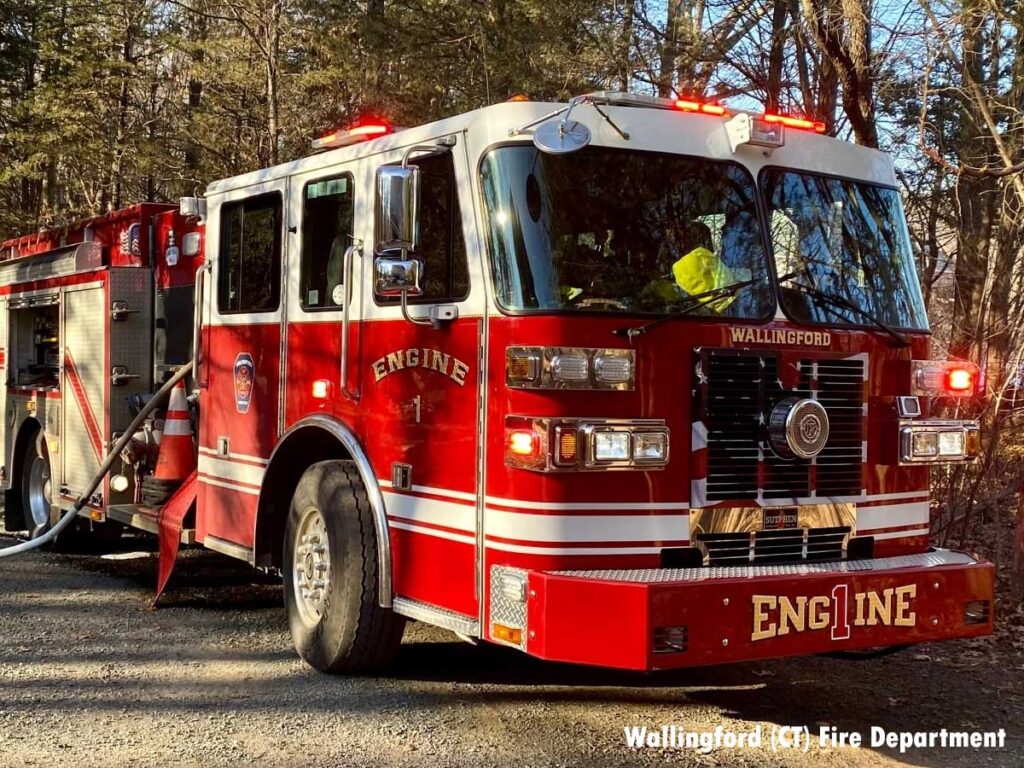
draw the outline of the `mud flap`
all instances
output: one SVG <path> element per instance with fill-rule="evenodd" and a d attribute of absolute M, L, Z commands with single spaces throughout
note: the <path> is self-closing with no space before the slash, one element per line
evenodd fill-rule
<path fill-rule="evenodd" d="M 158 515 L 159 537 L 159 560 L 157 589 L 153 602 L 154 606 L 165 589 L 174 566 L 179 547 L 184 518 L 196 499 L 198 486 L 197 479 L 197 471 L 193 470 L 179 488 L 161 508 Z"/>

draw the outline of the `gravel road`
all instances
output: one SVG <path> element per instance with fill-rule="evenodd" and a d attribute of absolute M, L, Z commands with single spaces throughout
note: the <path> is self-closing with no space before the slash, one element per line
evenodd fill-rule
<path fill-rule="evenodd" d="M 537 662 L 510 650 L 470 645 L 445 632 L 420 624 L 410 624 L 397 665 L 386 678 L 340 678 L 321 675 L 302 665 L 290 647 L 279 584 L 216 554 L 197 550 L 186 552 L 158 609 L 150 608 L 157 564 L 150 540 L 125 538 L 114 554 L 144 553 L 129 560 L 38 552 L 0 562 L 0 766 L 223 766 L 249 764 L 272 766 L 514 766 L 725 765 L 848 765 L 999 766 L 1024 764 L 1024 658 L 1019 635 L 915 648 L 887 658 L 856 662 L 822 658 L 796 659 L 644 676 Z M 624 726 L 669 724 L 690 730 L 750 731 L 761 723 L 766 743 L 772 727 L 833 725 L 867 735 L 872 725 L 892 730 L 1007 730 L 1004 750 L 876 749 L 868 748 L 773 752 L 769 744 L 744 750 L 631 750 L 625 745 Z"/>

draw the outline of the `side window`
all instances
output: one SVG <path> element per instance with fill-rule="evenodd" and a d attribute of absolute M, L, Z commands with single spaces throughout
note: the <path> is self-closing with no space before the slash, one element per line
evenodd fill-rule
<path fill-rule="evenodd" d="M 276 310 L 280 301 L 282 199 L 280 193 L 270 193 L 223 205 L 221 209 L 220 271 L 218 289 L 218 308 L 221 313 L 250 313 Z"/>
<path fill-rule="evenodd" d="M 453 160 L 450 151 L 414 159 L 409 163 L 420 167 L 419 246 L 414 255 L 424 262 L 424 294 L 408 303 L 433 303 L 465 299 L 469 292 L 468 266 Z M 398 300 L 388 300 L 388 304 Z"/>
<path fill-rule="evenodd" d="M 304 189 L 302 229 L 301 286 L 300 302 L 303 309 L 309 310 L 337 308 L 343 304 L 343 255 L 351 243 L 354 223 L 353 182 L 351 174 L 307 183 Z"/>

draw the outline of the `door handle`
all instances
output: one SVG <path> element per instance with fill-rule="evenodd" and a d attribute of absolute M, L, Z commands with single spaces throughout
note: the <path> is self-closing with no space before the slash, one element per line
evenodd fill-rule
<path fill-rule="evenodd" d="M 198 388 L 202 386 L 199 371 L 199 360 L 201 352 L 201 339 L 203 319 L 203 302 L 205 298 L 205 275 L 212 270 L 212 262 L 205 262 L 197 271 L 195 276 L 194 297 L 194 323 L 193 352 L 192 356 L 193 366 L 192 376 Z"/>
<path fill-rule="evenodd" d="M 356 255 L 362 256 L 362 240 L 357 240 L 345 250 L 343 258 L 344 303 L 343 307 L 340 372 L 340 387 L 343 395 L 352 400 L 358 400 L 360 396 L 358 389 L 352 391 L 348 386 L 350 312 L 352 293 L 352 268 L 353 260 Z"/>

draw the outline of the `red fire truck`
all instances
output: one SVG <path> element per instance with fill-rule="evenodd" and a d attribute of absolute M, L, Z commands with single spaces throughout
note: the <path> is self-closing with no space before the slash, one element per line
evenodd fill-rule
<path fill-rule="evenodd" d="M 411 618 L 547 659 L 641 670 L 887 646 L 991 633 L 994 567 L 969 555 L 929 545 L 929 466 L 972 459 L 980 451 L 978 424 L 934 417 L 945 398 L 976 395 L 979 373 L 972 365 L 929 359 L 929 331 L 892 164 L 885 154 L 823 136 L 823 126 L 797 118 L 736 112 L 717 105 L 602 92 L 558 104 L 511 101 L 405 131 L 370 122 L 329 135 L 304 159 L 217 182 L 175 207 L 146 203 L 71 227 L 0 243 L 0 336 L 8 386 L 0 391 L 7 526 L 41 535 L 88 489 L 111 445 L 159 385 L 195 358 L 188 417 L 153 418 L 135 435 L 66 534 L 96 536 L 124 524 L 211 549 L 281 575 L 295 648 L 316 669 L 353 672 L 386 664 Z M 196 471 L 182 478 L 153 471 L 172 438 L 194 440 Z"/>

